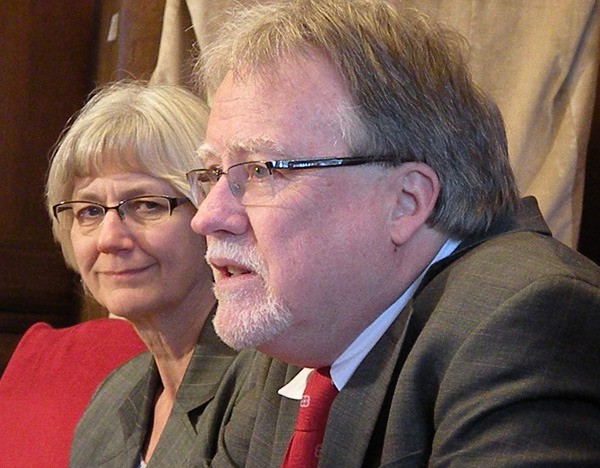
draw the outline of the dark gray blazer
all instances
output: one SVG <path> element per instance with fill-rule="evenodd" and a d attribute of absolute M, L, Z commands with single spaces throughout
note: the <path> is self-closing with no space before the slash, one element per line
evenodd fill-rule
<path fill-rule="evenodd" d="M 600 466 L 600 268 L 551 238 L 534 200 L 526 198 L 517 219 L 505 219 L 483 237 L 464 241 L 454 254 L 431 268 L 411 301 L 373 349 L 338 396 L 331 409 L 321 455 L 320 467 L 334 467 L 499 466 Z M 223 409 L 223 424 L 212 466 L 279 467 L 292 430 L 299 403 L 279 396 L 276 391 L 295 375 L 298 369 L 255 353 L 250 374 L 238 396 Z"/>
<path fill-rule="evenodd" d="M 70 467 L 138 467 L 140 452 L 148 429 L 156 391 L 160 382 L 155 363 L 150 353 L 146 352 L 134 358 L 118 368 L 104 380 L 97 390 L 76 428 L 70 454 Z M 222 343 L 215 334 L 212 321 L 208 318 L 177 394 L 174 406 L 148 467 L 176 467 L 194 466 L 195 460 L 208 456 L 210 441 L 206 432 L 199 436 L 197 431 L 203 424 L 203 413 L 210 404 L 235 356 L 235 352 Z M 228 391 L 221 389 L 222 398 L 226 397 Z M 226 380 L 236 381 L 235 376 Z"/>

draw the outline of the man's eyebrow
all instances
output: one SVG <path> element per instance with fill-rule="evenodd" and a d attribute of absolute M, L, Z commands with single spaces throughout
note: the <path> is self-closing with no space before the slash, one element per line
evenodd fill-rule
<path fill-rule="evenodd" d="M 215 149 L 211 145 L 207 143 L 203 143 L 196 151 L 196 155 L 200 158 L 202 165 L 207 168 L 211 166 L 218 165 L 220 164 L 221 158 Z"/>
<path fill-rule="evenodd" d="M 204 143 L 197 149 L 196 153 L 206 167 L 211 166 L 220 165 L 225 158 L 236 161 L 241 162 L 249 156 L 255 154 L 265 154 L 272 158 L 286 158 L 286 154 L 283 150 L 281 146 L 269 139 L 261 137 L 229 142 L 227 146 L 226 154 L 220 154 L 213 146 L 208 143 Z"/>
<path fill-rule="evenodd" d="M 265 153 L 280 157 L 285 157 L 285 153 L 280 145 L 267 138 L 259 137 L 260 138 L 255 138 L 228 143 L 228 152 L 233 155 L 240 156 L 245 156 L 251 154 Z"/>
<path fill-rule="evenodd" d="M 216 151 L 211 145 L 207 143 L 204 143 L 200 145 L 200 147 L 195 151 L 198 156 L 203 158 L 212 156 L 217 157 L 218 157 L 218 155 Z"/>

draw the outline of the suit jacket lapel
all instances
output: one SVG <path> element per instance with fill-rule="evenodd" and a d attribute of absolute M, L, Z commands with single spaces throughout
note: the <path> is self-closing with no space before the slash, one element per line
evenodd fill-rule
<path fill-rule="evenodd" d="M 148 426 L 155 393 L 159 382 L 159 376 L 150 354 L 146 352 L 147 366 L 147 371 L 135 384 L 127 399 L 123 401 L 118 411 L 120 420 L 120 431 L 116 427 L 113 437 L 114 442 L 106 445 L 104 454 L 98 456 L 98 466 L 113 466 L 117 465 L 124 466 L 130 466 L 138 459 L 140 448 L 144 441 L 146 430 Z M 115 452 L 115 448 L 121 448 Z"/>
<path fill-rule="evenodd" d="M 385 403 L 391 381 L 397 369 L 401 367 L 401 352 L 404 346 L 408 346 L 405 339 L 407 326 L 411 318 L 412 309 L 409 303 L 360 365 L 352 377 L 333 403 L 327 425 L 320 461 L 321 466 L 361 467 L 370 442 L 370 437 L 365 437 L 365 434 L 373 434 L 379 415 L 379 408 L 390 406 Z"/>
<path fill-rule="evenodd" d="M 210 318 L 206 322 L 177 394 L 172 413 L 162 434 L 154 455 L 147 466 L 167 466 L 175 460 L 179 460 L 183 466 L 187 460 L 181 460 L 181 453 L 191 453 L 194 446 L 198 445 L 197 434 L 197 425 L 206 406 L 213 398 L 221 382 L 223 376 L 235 357 L 237 353 L 224 344 L 217 336 Z"/>
<path fill-rule="evenodd" d="M 185 374 L 177 395 L 177 402 L 185 412 L 191 412 L 204 405 L 213 398 L 223 376 L 235 357 L 237 353 L 222 342 L 216 334 L 210 317 L 206 322 Z"/>
<path fill-rule="evenodd" d="M 276 467 L 280 466 L 289 441 L 292 434 L 299 405 L 299 401 L 286 398 L 279 395 L 278 390 L 292 380 L 299 372 L 300 368 L 280 362 L 259 354 L 257 360 L 270 363 L 267 370 L 268 375 L 262 377 L 267 387 L 251 385 L 252 390 L 257 399 L 251 401 L 251 405 L 258 405 L 254 427 L 258 429 L 253 433 L 244 466 L 250 468 Z M 260 372 L 250 377 L 251 381 L 260 374 Z"/>

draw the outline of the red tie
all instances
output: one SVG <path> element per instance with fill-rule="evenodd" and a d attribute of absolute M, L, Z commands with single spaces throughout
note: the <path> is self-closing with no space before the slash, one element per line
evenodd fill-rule
<path fill-rule="evenodd" d="M 338 392 L 331 379 L 329 372 L 329 367 L 314 370 L 308 377 L 307 384 L 300 404 L 295 427 L 282 464 L 282 468 L 306 468 L 317 467 L 322 443 L 330 407 Z"/>

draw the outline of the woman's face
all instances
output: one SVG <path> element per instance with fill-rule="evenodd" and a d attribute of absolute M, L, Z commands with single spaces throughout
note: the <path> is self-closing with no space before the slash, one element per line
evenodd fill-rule
<path fill-rule="evenodd" d="M 191 231 L 190 221 L 196 211 L 194 205 L 188 202 L 176 207 L 170 216 L 152 223 L 140 224 L 136 222 L 133 215 L 121 219 L 116 210 L 107 210 L 101 225 L 93 229 L 83 229 L 75 219 L 70 234 L 77 265 L 84 282 L 95 299 L 112 313 L 133 321 L 165 312 L 172 316 L 180 312 L 197 314 L 199 305 L 211 279 L 209 270 L 203 258 L 205 253 L 205 239 Z M 116 206 L 119 202 L 138 196 L 159 195 L 180 197 L 166 181 L 141 173 L 115 172 L 104 176 L 76 178 L 72 200 L 84 200 L 107 206 Z"/>

